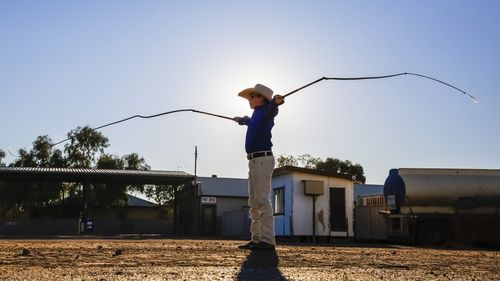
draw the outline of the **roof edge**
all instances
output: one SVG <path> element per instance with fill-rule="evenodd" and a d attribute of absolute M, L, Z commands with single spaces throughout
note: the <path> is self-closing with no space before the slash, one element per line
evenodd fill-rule
<path fill-rule="evenodd" d="M 285 174 L 287 174 L 295 172 L 305 173 L 307 174 L 324 176 L 345 179 L 352 181 L 354 181 L 350 175 L 342 174 L 320 170 L 311 169 L 307 168 L 292 166 L 285 166 L 274 169 L 273 176 L 277 176 Z"/>

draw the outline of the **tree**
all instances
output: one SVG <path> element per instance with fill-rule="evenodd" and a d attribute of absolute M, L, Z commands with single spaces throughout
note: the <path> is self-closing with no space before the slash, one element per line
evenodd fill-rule
<path fill-rule="evenodd" d="M 299 155 L 298 160 L 304 168 L 315 169 L 317 165 L 321 160 L 320 158 L 315 158 L 308 154 L 302 154 L 304 155 Z"/>
<path fill-rule="evenodd" d="M 88 195 L 87 200 L 97 205 L 102 206 L 108 207 L 114 205 L 118 205 L 122 206 L 126 204 L 126 198 L 127 183 L 94 183 L 88 191 Z M 114 155 L 104 154 L 97 160 L 97 169 L 124 169 L 124 163 L 123 159 Z"/>
<path fill-rule="evenodd" d="M 276 162 L 277 160 L 277 165 L 278 167 L 291 166 L 298 166 L 298 161 L 294 156 L 288 155 L 281 155 L 277 157 Z"/>
<path fill-rule="evenodd" d="M 99 156 L 104 154 L 104 149 L 109 146 L 108 139 L 101 133 L 92 129 L 88 126 L 83 126 L 70 131 L 67 135 L 71 143 L 66 144 L 64 149 L 65 155 L 65 160 L 67 167 L 76 168 L 92 168 L 98 166 Z M 116 200 L 116 196 L 106 193 L 106 186 L 101 184 L 95 184 L 86 188 L 80 183 L 70 183 L 65 185 L 63 193 L 68 196 L 70 202 L 76 203 L 80 200 L 74 198 L 85 198 L 86 203 L 90 203 L 96 200 L 105 205 L 109 205 Z M 111 165 L 110 169 L 115 163 L 110 164 L 105 156 L 99 165 L 103 166 L 107 166 Z M 120 188 L 118 188 L 118 193 L 125 192 Z"/>
<path fill-rule="evenodd" d="M 316 164 L 322 160 L 319 158 L 312 157 L 311 155 L 307 154 L 303 154 L 296 157 L 289 155 L 282 155 L 278 156 L 277 161 L 277 165 L 278 167 L 289 166 L 298 166 L 311 169 L 315 169 Z"/>
<path fill-rule="evenodd" d="M 108 147 L 109 145 L 108 139 L 101 133 L 92 129 L 87 126 L 83 127 L 78 127 L 67 134 L 68 138 L 70 138 L 70 143 L 65 146 L 65 150 L 68 166 L 74 168 L 90 168 L 96 165 L 98 157 L 97 153 L 104 154 L 104 148 Z"/>
<path fill-rule="evenodd" d="M 332 158 L 328 157 L 325 161 L 322 161 L 318 163 L 317 162 L 316 169 L 320 170 L 333 172 L 338 173 L 342 172 L 341 171 L 341 160 L 336 158 Z"/>
<path fill-rule="evenodd" d="M 55 182 L 38 182 L 34 183 L 26 182 L 3 182 L 0 186 L 0 204 L 5 207 L 3 213 L 7 212 L 16 213 L 31 213 L 32 216 L 44 215 L 45 207 L 58 199 L 62 191 L 62 184 Z M 64 166 L 64 161 L 60 150 L 53 150 L 53 144 L 51 139 L 47 136 L 40 136 L 33 142 L 32 150 L 20 149 L 18 153 L 19 157 L 9 166 L 18 167 L 43 167 Z"/>
<path fill-rule="evenodd" d="M 364 170 L 362 166 L 358 163 L 351 166 L 350 174 L 354 176 L 356 176 L 356 181 L 358 181 L 362 183 L 366 183 L 366 178 L 364 174 Z"/>
<path fill-rule="evenodd" d="M 122 157 L 122 160 L 124 165 L 123 169 L 128 170 L 150 170 L 150 167 L 146 162 L 144 158 L 140 156 L 136 153 L 132 153 L 126 155 Z M 143 185 L 131 184 L 127 186 L 127 191 L 134 192 L 144 193 L 146 185 Z"/>
<path fill-rule="evenodd" d="M 53 148 L 54 145 L 52 141 L 49 137 L 45 135 L 46 136 L 39 136 L 33 143 L 33 148 L 29 151 L 23 149 L 19 149 L 18 154 L 19 156 L 14 162 L 11 166 L 16 167 L 65 167 L 66 163 L 61 151 Z"/>
<path fill-rule="evenodd" d="M 144 193 L 147 197 L 147 198 L 151 199 L 157 203 L 162 206 L 170 206 L 173 201 L 175 197 L 175 187 L 171 185 L 146 185 L 144 188 Z"/>
<path fill-rule="evenodd" d="M 290 166 L 297 166 L 312 169 L 354 176 L 356 181 L 362 182 L 362 183 L 366 182 L 366 178 L 364 175 L 364 171 L 362 166 L 358 163 L 354 164 L 349 160 L 344 161 L 336 158 L 327 157 L 324 161 L 320 158 L 313 157 L 308 154 L 304 154 L 297 157 L 286 155 L 282 155 L 277 158 L 277 167 Z"/>
<path fill-rule="evenodd" d="M 16 167 L 36 167 L 36 162 L 35 157 L 32 151 L 28 151 L 24 149 L 19 149 L 18 152 L 18 158 L 9 166 Z"/>
<path fill-rule="evenodd" d="M 139 185 L 131 183 L 124 183 L 94 183 L 86 189 L 86 199 L 87 203 L 95 204 L 99 206 L 103 206 L 107 207 L 112 206 L 122 206 L 126 205 L 127 198 L 126 193 L 127 191 L 140 192 L 144 192 L 144 185 Z M 102 169 L 134 170 L 149 170 L 150 166 L 146 162 L 144 158 L 135 153 L 131 153 L 121 157 L 115 155 L 103 154 L 99 157 L 96 163 L 96 169 Z"/>
<path fill-rule="evenodd" d="M 132 153 L 124 156 L 122 158 L 124 165 L 123 169 L 128 170 L 150 170 L 150 167 L 146 162 L 144 158 L 140 156 L 136 153 Z"/>
<path fill-rule="evenodd" d="M 61 151 L 57 149 L 54 149 L 49 159 L 49 167 L 56 168 L 63 168 L 67 166 L 66 159 Z"/>
<path fill-rule="evenodd" d="M 335 158 L 328 158 L 324 161 L 320 161 L 317 163 L 315 168 L 318 170 L 326 171 L 354 176 L 356 181 L 364 183 L 366 182 L 366 177 L 364 176 L 364 172 L 363 167 L 359 164 L 354 164 L 348 160 L 343 161 L 339 159 Z"/>
<path fill-rule="evenodd" d="M 9 166 L 14 167 L 61 167 L 84 168 L 141 170 L 149 170 L 150 166 L 146 162 L 144 158 L 135 153 L 128 154 L 121 157 L 114 155 L 105 154 L 104 149 L 109 146 L 108 139 L 103 134 L 86 126 L 77 128 L 67 133 L 70 141 L 64 148 L 64 152 L 55 148 L 51 139 L 46 135 L 37 137 L 31 149 L 19 149 L 18 156 Z M 79 209 L 84 190 L 80 183 L 38 182 L 34 183 L 18 182 L 0 182 L 0 216 L 7 214 L 41 216 L 48 215 L 49 206 L 58 206 L 62 209 L 74 211 Z M 144 192 L 144 186 L 125 183 L 113 183 L 101 184 L 95 183 L 85 189 L 85 198 L 87 202 L 104 206 L 121 205 L 126 204 L 126 190 Z M 0 162 L 5 157 L 5 153 L 0 150 Z"/>

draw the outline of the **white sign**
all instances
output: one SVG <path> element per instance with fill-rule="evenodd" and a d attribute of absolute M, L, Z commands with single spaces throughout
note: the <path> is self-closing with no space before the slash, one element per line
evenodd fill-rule
<path fill-rule="evenodd" d="M 216 204 L 216 197 L 201 197 L 201 204 Z"/>

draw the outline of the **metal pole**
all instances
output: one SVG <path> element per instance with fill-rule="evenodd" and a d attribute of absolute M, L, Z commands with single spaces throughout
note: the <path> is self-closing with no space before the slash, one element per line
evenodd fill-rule
<path fill-rule="evenodd" d="M 197 146 L 195 146 L 195 161 L 194 174 L 196 178 L 197 175 L 197 157 L 198 155 Z"/>
<path fill-rule="evenodd" d="M 177 235 L 178 228 L 177 225 L 179 222 L 177 215 L 178 217 L 178 213 L 177 206 L 178 208 L 177 201 L 177 185 L 175 185 L 173 186 L 174 190 L 173 207 L 173 229 L 174 235 Z"/>
<path fill-rule="evenodd" d="M 316 225 L 315 216 L 316 210 L 315 205 L 317 197 L 316 195 L 313 195 L 313 218 L 312 216 L 313 222 L 313 243 L 316 243 Z"/>

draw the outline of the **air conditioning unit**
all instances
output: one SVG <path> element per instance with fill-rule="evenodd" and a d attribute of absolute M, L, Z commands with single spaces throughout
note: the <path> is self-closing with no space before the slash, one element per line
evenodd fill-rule
<path fill-rule="evenodd" d="M 304 194 L 308 196 L 321 195 L 325 194 L 324 193 L 324 182 L 322 181 L 304 180 L 302 181 L 304 184 Z"/>

